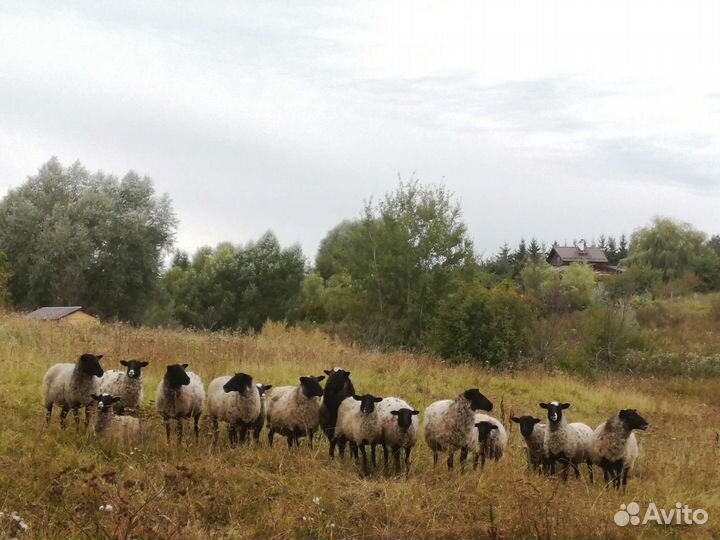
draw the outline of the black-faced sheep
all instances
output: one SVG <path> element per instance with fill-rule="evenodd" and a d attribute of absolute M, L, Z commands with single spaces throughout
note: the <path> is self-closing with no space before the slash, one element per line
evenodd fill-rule
<path fill-rule="evenodd" d="M 648 422 L 634 409 L 624 409 L 598 426 L 594 432 L 590 446 L 590 454 L 592 461 L 603 469 L 604 477 L 606 484 L 612 480 L 614 486 L 618 489 L 627 485 L 628 472 L 632 469 L 639 454 L 637 440 L 633 432 L 634 429 L 644 430 L 648 429 Z"/>
<path fill-rule="evenodd" d="M 258 417 L 261 411 L 261 399 L 257 388 L 253 383 L 252 377 L 244 373 L 238 373 L 233 376 L 222 376 L 213 380 L 208 387 L 208 412 L 212 425 L 213 432 L 212 441 L 213 446 L 217 444 L 219 428 L 219 420 L 228 423 L 228 434 L 231 448 L 235 446 L 237 442 L 244 443 L 248 438 L 248 432 L 252 424 Z"/>
<path fill-rule="evenodd" d="M 139 440 L 142 436 L 141 424 L 139 418 L 128 416 L 116 416 L 113 411 L 114 406 L 121 401 L 121 397 L 105 393 L 98 395 L 94 394 L 90 397 L 97 402 L 98 412 L 94 427 L 95 436 L 114 439 L 123 442 L 130 442 Z"/>
<path fill-rule="evenodd" d="M 570 403 L 561 403 L 554 401 L 550 403 L 540 403 L 540 407 L 548 410 L 548 429 L 545 434 L 544 447 L 548 468 L 548 473 L 553 475 L 556 471 L 556 464 L 558 460 L 563 466 L 562 476 L 563 480 L 567 480 L 570 466 L 574 469 L 576 478 L 580 477 L 579 464 L 585 462 L 588 467 L 590 481 L 593 482 L 592 462 L 589 455 L 590 445 L 593 434 L 592 428 L 583 423 L 568 423 L 563 412 L 570 407 Z"/>
<path fill-rule="evenodd" d="M 382 442 L 382 427 L 375 405 L 384 399 L 367 394 L 362 396 L 357 395 L 347 398 L 340 404 L 335 432 L 335 438 L 339 445 L 341 457 L 343 455 L 345 443 L 349 441 L 354 458 L 358 459 L 358 447 L 362 455 L 363 471 L 367 473 L 368 469 L 367 462 L 366 445 L 371 445 L 371 460 L 374 468 L 376 464 L 376 445 Z"/>
<path fill-rule="evenodd" d="M 287 437 L 288 447 L 299 446 L 299 437 L 307 436 L 311 449 L 313 445 L 313 436 L 319 425 L 319 399 L 323 394 L 323 390 L 319 383 L 325 376 L 309 376 L 300 378 L 300 384 L 296 386 L 289 386 L 277 387 L 272 390 L 267 405 L 268 442 L 272 447 L 274 434 L 278 433 Z"/>
<path fill-rule="evenodd" d="M 396 473 L 401 473 L 400 458 L 400 451 L 404 448 L 406 475 L 409 471 L 411 450 L 417 442 L 419 431 L 418 411 L 413 408 L 404 400 L 394 397 L 385 397 L 376 407 L 382 429 L 382 444 L 384 456 L 384 466 L 388 468 L 388 446 L 393 454 Z"/>
<path fill-rule="evenodd" d="M 333 458 L 336 445 L 334 434 L 337 421 L 338 409 L 343 400 L 355 394 L 355 390 L 353 384 L 350 379 L 350 372 L 344 370 L 341 368 L 337 367 L 331 370 L 323 370 L 328 377 L 323 392 L 323 397 L 321 402 L 319 415 L 320 421 L 320 426 L 330 443 L 329 450 L 329 456 Z"/>
<path fill-rule="evenodd" d="M 480 413 L 476 413 L 474 426 L 475 430 L 472 448 L 474 454 L 473 467 L 476 470 L 479 460 L 481 464 L 481 468 L 484 468 L 486 459 L 493 459 L 496 461 L 501 458 L 506 448 L 508 439 L 506 430 L 500 421 L 493 417 Z"/>
<path fill-rule="evenodd" d="M 522 416 L 520 417 L 511 417 L 512 421 L 519 424 L 521 435 L 523 436 L 526 446 L 526 452 L 528 463 L 530 470 L 540 473 L 544 472 L 545 468 L 545 459 L 544 442 L 547 425 L 541 422 L 541 420 L 532 416 Z"/>
<path fill-rule="evenodd" d="M 81 355 L 75 363 L 60 363 L 52 365 L 46 372 L 43 379 L 43 399 L 46 410 L 46 423 L 50 423 L 53 405 L 58 405 L 61 409 L 60 422 L 63 430 L 66 426 L 66 416 L 71 409 L 74 413 L 76 425 L 79 429 L 79 408 L 85 408 L 85 429 L 89 424 L 89 407 L 93 402 L 91 395 L 98 392 L 99 378 L 103 376 L 103 370 L 99 363 L 103 356 L 86 353 Z"/>
<path fill-rule="evenodd" d="M 476 410 L 492 411 L 493 404 L 477 388 L 473 388 L 461 393 L 453 400 L 442 400 L 433 403 L 425 409 L 425 421 L 424 436 L 426 442 L 433 452 L 434 464 L 437 464 L 439 452 L 447 450 L 448 454 L 447 463 L 449 470 L 453 467 L 455 449 L 460 449 L 461 466 L 464 471 L 468 450 L 473 443 L 473 429 Z"/>
<path fill-rule="evenodd" d="M 266 392 L 272 388 L 272 385 L 266 385 L 258 383 L 256 385 L 261 401 L 261 407 L 260 412 L 256 419 L 252 423 L 253 437 L 255 442 L 258 443 L 259 441 L 260 434 L 264 426 L 266 419 Z"/>
<path fill-rule="evenodd" d="M 186 372 L 187 364 L 174 364 L 167 366 L 166 373 L 157 388 L 156 397 L 156 408 L 164 420 L 168 445 L 170 441 L 170 419 L 177 419 L 177 440 L 179 445 L 182 441 L 183 419 L 192 417 L 194 421 L 194 429 L 196 442 L 199 437 L 199 419 L 202 413 L 205 396 L 203 384 L 199 376 L 192 372 Z"/>
<path fill-rule="evenodd" d="M 143 402 L 143 382 L 141 378 L 142 369 L 148 365 L 148 361 L 136 360 L 123 360 L 119 363 L 127 368 L 126 372 L 112 370 L 106 371 L 100 381 L 99 393 L 120 397 L 119 401 L 114 404 L 113 409 L 116 414 L 122 414 L 126 409 L 134 411 L 142 408 Z"/>

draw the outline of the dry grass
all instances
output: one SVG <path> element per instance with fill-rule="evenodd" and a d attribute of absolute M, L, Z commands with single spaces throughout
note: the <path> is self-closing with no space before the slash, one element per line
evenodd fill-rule
<path fill-rule="evenodd" d="M 8 316 L 0 317 L 0 403 L 5 418 L 0 428 L 0 511 L 19 513 L 30 527 L 21 538 L 487 538 L 557 538 L 580 537 L 613 538 L 702 538 L 720 535 L 720 470 L 714 432 L 719 426 L 720 402 L 705 397 L 719 395 L 720 380 L 624 380 L 591 384 L 569 377 L 530 372 L 496 374 L 465 366 L 448 366 L 428 358 L 365 352 L 330 341 L 323 334 L 270 326 L 257 337 L 139 329 L 114 324 L 86 330 L 49 325 Z M 168 449 L 151 401 L 165 364 L 184 361 L 208 383 L 213 377 L 242 369 L 258 380 L 276 385 L 294 383 L 298 376 L 340 365 L 350 370 L 357 389 L 381 395 L 400 395 L 418 408 L 472 386 L 479 386 L 496 404 L 495 413 L 509 426 L 511 447 L 501 462 L 489 464 L 483 473 L 451 474 L 442 466 L 433 472 L 430 451 L 420 442 L 415 455 L 411 478 L 361 477 L 352 463 L 328 460 L 326 443 L 289 452 L 284 444 L 229 450 L 226 439 L 216 452 L 210 452 L 206 431 L 200 444 Z M 651 423 L 651 430 L 641 435 L 642 456 L 625 495 L 573 480 L 565 485 L 555 479 L 532 476 L 526 472 L 520 434 L 508 420 L 510 414 L 541 413 L 536 403 L 552 399 L 572 402 L 571 419 L 595 425 L 622 407 L 636 407 Z M 61 433 L 56 418 L 47 430 L 40 401 L 40 382 L 47 366 L 58 361 L 68 361 L 85 351 L 105 354 L 105 368 L 117 367 L 120 358 L 146 358 L 152 362 L 145 372 L 148 438 L 135 449 L 115 447 L 70 429 Z M 662 526 L 617 527 L 612 520 L 621 503 L 634 501 L 672 508 L 677 501 L 708 510 L 710 518 L 705 526 Z M 0 520 L 0 537 L 10 535 L 13 524 Z M 113 511 L 98 510 L 109 503 Z"/>

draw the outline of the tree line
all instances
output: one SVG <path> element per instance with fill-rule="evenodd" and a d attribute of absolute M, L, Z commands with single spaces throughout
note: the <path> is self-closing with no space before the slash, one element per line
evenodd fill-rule
<path fill-rule="evenodd" d="M 0 203 L 0 303 L 25 311 L 45 305 L 82 305 L 100 317 L 139 324 L 221 330 L 259 331 L 267 320 L 317 325 L 332 333 L 366 346 L 432 352 L 457 361 L 478 361 L 498 365 L 530 360 L 547 363 L 553 354 L 554 336 L 569 318 L 580 317 L 573 325 L 587 328 L 588 351 L 608 364 L 634 342 L 631 300 L 720 289 L 720 236 L 708 237 L 688 224 L 661 217 L 627 237 L 600 236 L 597 241 L 612 265 L 621 265 L 623 273 L 599 279 L 587 265 L 575 264 L 560 272 L 545 262 L 549 248 L 534 238 L 513 248 L 506 244 L 489 258 L 477 255 L 456 199 L 446 188 L 413 181 L 399 184 L 395 190 L 365 204 L 358 218 L 343 221 L 326 234 L 313 261 L 309 261 L 298 246 L 283 247 L 272 231 L 243 246 L 225 242 L 190 254 L 173 249 L 177 220 L 168 196 L 156 194 L 151 180 L 131 171 L 121 178 L 99 172 L 91 174 L 79 162 L 65 168 L 53 157 L 23 184 L 7 193 Z"/>

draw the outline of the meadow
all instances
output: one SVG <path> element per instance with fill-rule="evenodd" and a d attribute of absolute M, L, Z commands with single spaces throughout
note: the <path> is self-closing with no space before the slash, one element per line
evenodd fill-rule
<path fill-rule="evenodd" d="M 0 494 L 0 537 L 56 539 L 137 538 L 225 539 L 230 538 L 707 538 L 720 536 L 720 473 L 717 434 L 720 423 L 720 379 L 704 378 L 618 376 L 591 381 L 560 373 L 530 370 L 494 372 L 468 365 L 450 365 L 429 357 L 365 351 L 334 341 L 320 332 L 268 324 L 260 335 L 143 329 L 115 323 L 91 328 L 71 327 L 24 320 L 14 315 L 1 315 L 0 320 Z M 208 383 L 216 376 L 241 371 L 252 374 L 256 381 L 275 385 L 294 384 L 301 375 L 317 374 L 338 365 L 350 371 L 357 391 L 402 397 L 421 410 L 435 400 L 451 398 L 466 388 L 477 387 L 495 403 L 494 413 L 509 429 L 510 447 L 504 458 L 480 471 L 448 472 L 444 464 L 433 470 L 430 450 L 420 441 L 415 449 L 409 478 L 376 474 L 363 478 L 353 462 L 328 459 L 326 442 L 291 450 L 282 442 L 269 449 L 263 432 L 262 444 L 230 449 L 224 432 L 218 449 L 210 451 L 208 426 L 203 420 L 199 445 L 190 438 L 181 448 L 166 445 L 161 421 L 153 408 L 155 389 L 168 363 L 185 362 Z M 595 426 L 622 408 L 636 408 L 650 423 L 650 430 L 638 434 L 642 453 L 625 493 L 580 481 L 563 481 L 528 474 L 521 435 L 509 416 L 527 414 L 542 415 L 537 402 L 556 399 L 572 403 L 568 418 Z M 151 361 L 144 373 L 147 435 L 143 442 L 131 448 L 96 440 L 92 434 L 59 429 L 58 417 L 46 428 L 40 394 L 42 376 L 51 363 L 73 361 L 82 352 L 104 353 L 104 369 L 119 368 L 120 359 L 141 358 Z M 646 525 L 618 527 L 612 519 L 622 504 L 631 502 L 671 509 L 678 502 L 708 511 L 709 519 L 705 525 Z M 11 513 L 19 515 L 28 529 L 21 530 Z"/>

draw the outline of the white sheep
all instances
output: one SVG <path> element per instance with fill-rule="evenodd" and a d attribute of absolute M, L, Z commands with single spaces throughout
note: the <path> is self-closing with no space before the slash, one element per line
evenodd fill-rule
<path fill-rule="evenodd" d="M 187 364 L 168 365 L 164 376 L 157 387 L 156 398 L 156 408 L 164 420 L 168 445 L 170 441 L 170 419 L 177 419 L 177 440 L 179 445 L 182 441 L 183 419 L 192 417 L 194 421 L 194 429 L 196 442 L 199 436 L 199 419 L 202 413 L 205 396 L 205 391 L 200 377 L 192 372 L 186 372 Z"/>
<path fill-rule="evenodd" d="M 481 468 L 484 468 L 485 460 L 490 459 L 499 460 L 502 456 L 506 448 L 508 440 L 507 432 L 501 422 L 496 418 L 480 413 L 476 413 L 473 429 L 473 443 L 471 447 L 474 453 L 473 468 L 477 468 L 479 459 L 481 463 Z"/>
<path fill-rule="evenodd" d="M 289 386 L 277 387 L 272 390 L 267 405 L 268 442 L 272 447 L 274 434 L 279 433 L 287 438 L 288 446 L 299 446 L 299 437 L 307 436 L 310 447 L 313 447 L 313 436 L 319 425 L 319 398 L 324 394 L 319 382 L 326 378 L 322 376 L 309 376 L 299 378 L 300 384 L 296 386 Z"/>
<path fill-rule="evenodd" d="M 545 435 L 544 446 L 549 474 L 554 474 L 556 462 L 560 461 L 563 466 L 562 479 L 567 480 L 570 466 L 574 469 L 576 478 L 580 477 L 579 464 L 585 462 L 588 467 L 590 481 L 593 482 L 592 462 L 589 453 L 593 430 L 585 424 L 580 422 L 568 423 L 563 412 L 571 404 L 554 401 L 550 403 L 541 403 L 540 406 L 548 411 L 548 429 Z"/>
<path fill-rule="evenodd" d="M 94 427 L 94 431 L 96 436 L 112 439 L 123 442 L 131 442 L 136 441 L 142 438 L 141 422 L 138 418 L 130 416 L 116 416 L 113 410 L 114 406 L 121 401 L 121 397 L 104 393 L 99 395 L 94 394 L 90 397 L 97 402 L 98 412 Z"/>
<path fill-rule="evenodd" d="M 417 441 L 419 433 L 419 423 L 418 418 L 419 412 L 403 400 L 395 397 L 385 397 L 376 407 L 382 428 L 382 444 L 384 455 L 384 466 L 388 468 L 388 446 L 392 452 L 397 473 L 401 473 L 400 458 L 400 450 L 404 448 L 406 473 L 409 473 L 409 466 L 410 454 Z"/>
<path fill-rule="evenodd" d="M 530 470 L 541 473 L 544 472 L 545 455 L 544 444 L 545 434 L 547 431 L 547 424 L 541 422 L 541 420 L 532 416 L 523 416 L 519 417 L 511 417 L 512 421 L 520 425 L 520 430 L 526 445 L 526 454 Z"/>
<path fill-rule="evenodd" d="M 257 419 L 261 411 L 261 400 L 257 387 L 253 385 L 252 376 L 242 373 L 238 373 L 233 376 L 222 376 L 213 380 L 208 387 L 208 412 L 212 425 L 213 433 L 212 444 L 217 445 L 219 426 L 219 420 L 228 423 L 228 434 L 231 447 L 234 447 L 237 442 L 245 443 L 247 439 L 247 435 L 253 421 Z"/>
<path fill-rule="evenodd" d="M 442 400 L 433 403 L 425 409 L 425 421 L 424 436 L 426 442 L 433 452 L 433 459 L 436 466 L 438 459 L 438 453 L 446 450 L 448 454 L 447 463 L 449 470 L 453 467 L 455 449 L 460 449 L 461 466 L 464 470 L 468 450 L 472 444 L 472 431 L 476 410 L 492 411 L 492 404 L 477 388 L 467 390 L 457 396 L 455 400 Z"/>
<path fill-rule="evenodd" d="M 260 413 L 252 423 L 253 437 L 257 444 L 259 441 L 260 434 L 264 426 L 266 419 L 266 392 L 272 388 L 272 385 L 266 385 L 259 383 L 256 384 L 261 401 L 261 406 Z"/>
<path fill-rule="evenodd" d="M 627 485 L 628 471 L 632 469 L 639 454 L 639 450 L 637 440 L 633 432 L 634 429 L 644 430 L 648 429 L 648 422 L 634 409 L 624 409 L 598 426 L 594 432 L 590 447 L 590 455 L 593 463 L 603 469 L 606 484 L 612 480 L 614 486 L 618 489 Z"/>
<path fill-rule="evenodd" d="M 382 442 L 382 425 L 375 405 L 384 399 L 367 394 L 362 396 L 354 395 L 343 400 L 338 409 L 337 421 L 333 438 L 338 442 L 341 457 L 343 456 L 345 443 L 350 442 L 351 451 L 356 460 L 358 459 L 358 447 L 362 455 L 363 471 L 367 473 L 368 469 L 367 462 L 366 445 L 371 445 L 371 460 L 374 468 L 376 464 L 376 445 Z"/>
<path fill-rule="evenodd" d="M 46 408 L 46 423 L 50 423 L 53 405 L 58 405 L 61 409 L 60 423 L 63 430 L 66 426 L 66 416 L 71 409 L 74 413 L 76 425 L 79 429 L 79 408 L 85 408 L 85 428 L 87 429 L 89 422 L 89 407 L 93 402 L 91 395 L 97 392 L 99 378 L 103 376 L 103 370 L 99 362 L 103 356 L 86 353 L 81 355 L 75 363 L 60 363 L 52 365 L 45 373 L 42 386 L 44 407 Z"/>
<path fill-rule="evenodd" d="M 113 407 L 115 413 L 122 414 L 127 409 L 135 411 L 143 407 L 143 382 L 141 378 L 142 369 L 148 365 L 148 361 L 134 360 L 123 360 L 119 363 L 127 368 L 126 372 L 112 370 L 106 371 L 100 381 L 99 392 L 102 394 L 108 394 L 121 398 Z"/>

